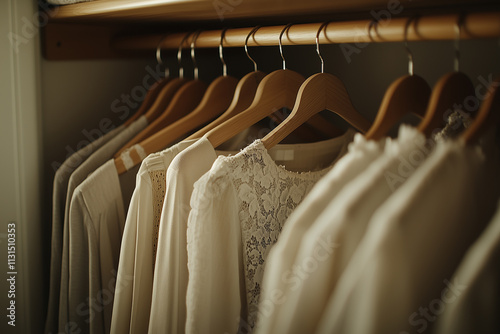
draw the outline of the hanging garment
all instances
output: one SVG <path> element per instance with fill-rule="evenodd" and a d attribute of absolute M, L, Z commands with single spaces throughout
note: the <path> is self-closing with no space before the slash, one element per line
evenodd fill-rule
<path fill-rule="evenodd" d="M 341 277 L 323 313 L 316 333 L 382 333 L 421 332 L 433 323 L 434 316 L 426 312 L 435 307 L 434 302 L 439 301 L 449 288 L 450 279 L 466 250 L 478 236 L 492 216 L 498 197 L 498 183 L 492 173 L 499 163 L 487 161 L 477 147 L 464 147 L 461 143 L 448 141 L 438 144 L 434 151 L 414 175 L 391 196 L 374 214 L 362 241 Z"/>
<path fill-rule="evenodd" d="M 197 141 L 195 140 L 181 142 L 164 151 L 149 155 L 142 163 L 137 176 L 136 187 L 133 193 L 130 205 L 128 209 L 121 247 L 112 319 L 111 326 L 111 333 L 147 333 L 152 294 L 153 276 L 157 249 L 158 233 L 161 211 L 165 194 L 165 177 L 166 171 L 172 160 L 178 153 Z"/>
<path fill-rule="evenodd" d="M 455 285 L 456 289 L 450 290 L 441 303 L 442 307 L 439 311 L 435 333 L 445 334 L 449 333 L 460 334 L 465 333 L 488 334 L 500 333 L 500 322 L 498 318 L 500 311 L 500 220 L 500 211 L 498 208 L 495 216 L 480 237 L 468 251 L 450 282 Z"/>
<path fill-rule="evenodd" d="M 220 146 L 221 150 L 215 150 L 210 142 L 204 137 L 200 138 L 197 142 L 177 155 L 168 168 L 166 180 L 166 194 L 161 213 L 160 232 L 158 243 L 158 253 L 162 255 L 157 258 L 153 291 L 149 329 L 149 333 L 184 333 L 186 320 L 186 292 L 188 283 L 187 232 L 188 215 L 191 209 L 190 202 L 194 184 L 202 175 L 209 171 L 216 159 L 220 155 L 237 154 L 235 150 L 244 147 L 249 138 L 255 138 L 261 130 L 260 126 L 253 126 L 239 134 L 227 143 Z M 270 153 L 279 150 L 281 146 L 279 146 Z"/>
<path fill-rule="evenodd" d="M 67 158 L 57 170 L 54 177 L 53 190 L 52 225 L 51 248 L 50 275 L 49 298 L 47 316 L 45 326 L 45 334 L 54 333 L 58 331 L 59 302 L 60 297 L 61 269 L 63 243 L 63 227 L 65 216 L 65 204 L 70 202 L 66 195 L 72 196 L 74 189 L 69 190 L 68 185 L 71 174 L 94 152 L 114 137 L 123 130 L 122 126 L 114 129 L 90 143 Z"/>
<path fill-rule="evenodd" d="M 111 158 L 116 151 L 123 145 L 140 131 L 147 126 L 147 122 L 145 118 L 141 117 L 121 132 L 95 152 L 73 172 L 69 180 L 67 201 L 65 210 L 67 211 L 67 220 L 64 221 L 64 228 L 63 249 L 61 271 L 61 284 L 59 310 L 59 332 L 64 332 L 68 331 L 68 326 L 71 325 L 69 320 L 70 312 L 76 313 L 76 309 L 70 309 L 68 303 L 68 295 L 70 275 L 70 232 L 69 228 L 70 224 L 70 210 L 72 198 L 70 191 L 78 186 L 89 175 Z M 73 276 L 74 280 L 86 280 L 82 277 L 78 278 Z M 86 297 L 89 297 L 87 291 Z"/>
<path fill-rule="evenodd" d="M 387 139 L 383 154 L 373 162 L 357 177 L 342 189 L 305 233 L 298 247 L 297 255 L 292 266 L 286 269 L 290 272 L 282 300 L 284 300 L 279 312 L 275 317 L 275 326 L 269 333 L 281 332 L 290 333 L 312 333 L 320 318 L 329 296 L 335 289 L 338 280 L 363 236 L 369 221 L 376 209 L 402 185 L 425 160 L 432 149 L 433 141 L 429 141 L 413 127 L 401 126 L 397 140 Z"/>
<path fill-rule="evenodd" d="M 262 289 L 259 304 L 261 315 L 256 325 L 255 333 L 273 333 L 276 317 L 280 310 L 287 301 L 283 299 L 286 287 L 285 283 L 293 283 L 288 281 L 284 283 L 283 278 L 290 276 L 292 267 L 303 236 L 320 214 L 324 211 L 328 204 L 340 191 L 345 186 L 382 154 L 385 141 L 367 141 L 362 134 L 356 134 L 353 141 L 348 147 L 348 153 L 336 163 L 333 169 L 319 181 L 290 216 L 284 226 L 278 241 L 270 251 L 264 275 Z"/>
<path fill-rule="evenodd" d="M 69 296 L 70 322 L 76 323 L 83 333 L 109 333 L 110 328 L 121 241 L 125 220 L 125 210 L 131 197 L 135 182 L 135 177 L 139 166 L 119 176 L 112 158 L 93 173 L 77 187 L 73 196 L 70 211 L 70 265 Z"/>
<path fill-rule="evenodd" d="M 236 332 L 238 327 L 253 328 L 255 321 L 265 260 L 270 247 L 275 243 L 285 220 L 311 188 L 346 151 L 347 145 L 353 139 L 354 131 L 350 130 L 342 136 L 328 141 L 310 144 L 287 145 L 276 151 L 274 160 L 259 139 L 234 156 L 217 158 L 210 171 L 196 182 L 191 199 L 191 211 L 189 215 L 187 238 L 189 280 L 186 299 L 187 309 L 186 333 L 208 332 L 213 333 Z M 287 167 L 278 166 L 276 160 Z"/>

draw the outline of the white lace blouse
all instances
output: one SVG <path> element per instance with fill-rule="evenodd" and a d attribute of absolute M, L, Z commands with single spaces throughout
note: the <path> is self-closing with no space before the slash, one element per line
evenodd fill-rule
<path fill-rule="evenodd" d="M 251 331 L 259 315 L 257 309 L 266 257 L 271 247 L 277 240 L 286 219 L 312 187 L 329 169 L 332 164 L 347 151 L 347 145 L 352 139 L 355 132 L 351 130 L 341 137 L 319 143 L 292 145 L 280 145 L 280 149 L 268 152 L 259 139 L 234 156 L 217 158 L 210 171 L 195 183 L 191 201 L 191 211 L 189 216 L 187 238 L 189 279 L 186 302 L 187 310 L 186 333 L 233 333 L 238 330 Z"/>

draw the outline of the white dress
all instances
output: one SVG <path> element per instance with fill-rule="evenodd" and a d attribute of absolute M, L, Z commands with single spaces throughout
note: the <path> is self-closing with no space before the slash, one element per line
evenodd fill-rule
<path fill-rule="evenodd" d="M 492 173 L 498 164 L 489 164 L 477 147 L 468 147 L 456 142 L 440 142 L 424 163 L 405 184 L 400 187 L 374 214 L 363 239 L 341 277 L 319 323 L 317 333 L 389 333 L 422 332 L 431 326 L 442 309 L 443 302 L 452 286 L 451 277 L 467 249 L 483 230 L 494 212 L 498 196 L 498 183 Z"/>
<path fill-rule="evenodd" d="M 217 158 L 210 171 L 196 182 L 191 199 L 191 211 L 189 215 L 187 238 L 189 279 L 186 298 L 187 310 L 186 333 L 233 333 L 243 328 L 251 330 L 257 318 L 260 290 L 266 257 L 271 247 L 276 241 L 286 219 L 312 187 L 328 170 L 332 163 L 346 152 L 347 146 L 355 133 L 349 130 L 344 136 L 328 141 L 310 144 L 287 145 L 274 153 L 287 168 L 277 165 L 259 139 L 234 156 Z"/>
<path fill-rule="evenodd" d="M 74 188 L 68 193 L 68 185 L 71 174 L 95 151 L 101 147 L 123 130 L 123 125 L 107 133 L 73 154 L 68 158 L 64 162 L 57 170 L 54 177 L 53 188 L 52 228 L 51 245 L 50 280 L 49 297 L 47 315 L 45 326 L 45 334 L 53 333 L 58 331 L 58 323 L 60 291 L 61 275 L 61 268 L 63 245 L 63 228 L 65 212 L 65 203 L 71 201 L 66 199 L 67 193 L 72 196 Z"/>
<path fill-rule="evenodd" d="M 435 333 L 442 334 L 452 333 L 457 334 L 475 333 L 480 334 L 493 334 L 500 333 L 500 321 L 498 317 L 500 312 L 500 211 L 497 208 L 497 213 L 481 236 L 468 251 L 450 282 L 456 284 L 456 289 L 450 291 L 445 302 L 444 312 L 438 317 Z"/>
<path fill-rule="evenodd" d="M 293 265 L 289 267 L 285 282 L 282 286 L 281 308 L 275 319 L 275 326 L 267 333 L 312 333 L 320 319 L 323 310 L 327 303 L 329 295 L 335 290 L 338 279 L 350 261 L 353 253 L 362 239 L 371 216 L 381 204 L 393 194 L 414 172 L 424 162 L 434 145 L 415 129 L 407 126 L 401 126 L 397 140 L 387 139 L 383 153 L 361 173 L 342 189 L 305 233 L 300 243 L 295 245 L 298 249 Z M 261 300 L 264 308 L 267 300 Z"/>

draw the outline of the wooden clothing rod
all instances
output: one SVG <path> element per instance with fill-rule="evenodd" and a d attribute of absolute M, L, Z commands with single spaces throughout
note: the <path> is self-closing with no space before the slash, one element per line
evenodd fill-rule
<path fill-rule="evenodd" d="M 371 37 L 369 33 L 370 20 L 338 22 L 330 22 L 320 35 L 320 44 L 379 42 L 404 42 L 404 31 L 408 18 L 399 17 L 388 20 L 382 20 L 371 28 Z M 408 41 L 452 40 L 456 38 L 456 25 L 459 19 L 459 14 L 436 16 L 424 16 L 413 19 L 408 29 Z M 460 39 L 500 38 L 500 12 L 489 12 L 487 13 L 472 13 L 464 15 L 461 27 Z M 313 45 L 318 30 L 322 23 L 292 25 L 282 38 L 282 45 Z M 117 50 L 143 50 L 156 49 L 164 34 L 154 34 L 145 36 L 124 36 L 113 40 L 112 47 Z M 279 34 L 285 26 L 266 26 L 258 29 L 248 41 L 248 46 L 274 46 L 278 45 Z M 223 43 L 224 47 L 243 47 L 247 36 L 254 27 L 245 28 L 227 29 Z M 196 48 L 214 48 L 219 46 L 222 29 L 221 30 L 202 31 L 196 41 Z M 177 49 L 186 33 L 173 33 L 164 38 L 162 49 Z M 187 38 L 184 47 L 189 47 L 191 38 Z"/>

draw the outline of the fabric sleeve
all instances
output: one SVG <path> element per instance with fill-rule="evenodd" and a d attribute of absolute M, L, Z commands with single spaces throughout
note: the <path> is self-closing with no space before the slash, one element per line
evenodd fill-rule
<path fill-rule="evenodd" d="M 186 333 L 235 333 L 242 318 L 242 304 L 241 296 L 245 296 L 244 289 L 242 255 L 241 232 L 239 222 L 237 195 L 233 185 L 229 180 L 229 173 L 218 176 L 209 172 L 202 177 L 195 185 L 191 199 L 191 210 L 188 221 L 187 241 L 189 278 L 186 301 L 187 307 Z"/>
<path fill-rule="evenodd" d="M 141 213 L 147 214 L 145 208 L 141 205 L 141 201 L 148 200 L 144 198 L 150 196 L 150 192 L 141 193 L 141 188 L 143 183 L 142 178 L 138 176 L 137 186 L 133 193 L 127 216 L 122 240 L 119 263 L 116 281 L 115 293 L 111 325 L 111 333 L 129 333 L 130 327 L 133 298 L 133 291 L 135 268 L 136 257 L 137 235 L 138 223 Z"/>

